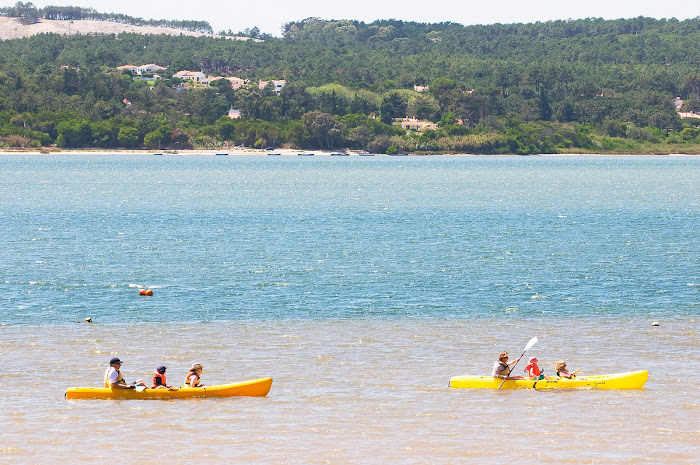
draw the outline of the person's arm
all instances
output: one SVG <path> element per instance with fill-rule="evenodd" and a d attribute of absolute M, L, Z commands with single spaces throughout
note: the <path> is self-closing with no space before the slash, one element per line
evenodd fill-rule
<path fill-rule="evenodd" d="M 509 367 L 508 373 L 500 379 L 515 380 L 523 379 L 523 376 L 515 375 L 517 376 L 510 376 L 512 372 L 512 367 L 521 360 L 519 358 L 511 362 L 506 363 Z"/>
<path fill-rule="evenodd" d="M 122 383 L 116 382 L 110 384 L 113 389 L 135 389 L 135 386 L 133 385 L 127 385 Z"/>

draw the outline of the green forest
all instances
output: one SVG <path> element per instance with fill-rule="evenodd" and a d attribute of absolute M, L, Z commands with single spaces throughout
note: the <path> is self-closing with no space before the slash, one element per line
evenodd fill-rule
<path fill-rule="evenodd" d="M 375 153 L 467 153 L 490 154 L 584 153 L 700 153 L 700 118 L 681 118 L 674 100 L 683 99 L 682 112 L 700 112 L 700 18 L 679 21 L 642 18 L 612 20 L 590 19 L 521 24 L 468 26 L 452 23 L 428 24 L 390 20 L 371 23 L 309 19 L 287 23 L 282 36 L 243 41 L 224 38 L 126 34 L 65 36 L 50 34 L 0 41 L 0 148 L 130 148 L 161 149 L 216 148 L 235 144 L 254 148 L 285 147 L 304 149 L 363 150 Z M 250 83 L 234 90 L 228 80 L 216 80 L 207 85 L 185 85 L 172 75 L 181 70 L 201 71 L 210 76 L 236 76 Z M 116 70 L 116 66 L 148 63 L 168 67 L 153 81 Z M 435 129 L 409 132 L 401 128 L 400 120 L 408 116 L 437 123 Z M 260 80 L 286 80 L 286 84 L 277 95 L 270 86 L 259 89 Z M 240 110 L 241 119 L 228 118 L 229 109 Z"/>

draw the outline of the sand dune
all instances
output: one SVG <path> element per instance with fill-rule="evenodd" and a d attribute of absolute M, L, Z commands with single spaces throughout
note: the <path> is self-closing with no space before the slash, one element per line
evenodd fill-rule
<path fill-rule="evenodd" d="M 21 24 L 16 18 L 0 17 L 0 40 L 5 40 L 26 37 L 42 33 L 54 33 L 66 35 L 85 34 L 118 34 L 124 32 L 142 34 L 158 34 L 191 36 L 222 37 L 222 36 L 161 27 L 152 27 L 134 26 L 120 23 L 103 21 L 77 20 L 72 21 L 40 19 L 38 23 L 27 25 Z M 246 37 L 237 37 L 225 36 L 229 39 L 236 40 L 252 40 Z M 260 39 L 251 39 L 258 41 Z"/>

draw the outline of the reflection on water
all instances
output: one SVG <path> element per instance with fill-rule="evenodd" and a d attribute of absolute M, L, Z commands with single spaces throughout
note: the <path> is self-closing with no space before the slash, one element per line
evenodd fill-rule
<path fill-rule="evenodd" d="M 693 463 L 700 437 L 698 387 L 688 376 L 689 354 L 698 354 L 697 320 L 684 318 L 661 322 L 658 328 L 641 318 L 602 318 L 517 320 L 500 318 L 487 321 L 414 320 L 410 319 L 349 321 L 184 323 L 108 325 L 82 324 L 60 327 L 0 327 L 4 427 L 1 457 L 34 463 L 62 460 L 90 461 L 157 457 L 181 463 L 195 451 L 201 462 L 276 463 L 447 463 L 493 460 L 493 447 L 505 447 L 502 457 L 521 457 L 546 463 L 560 463 L 563 456 L 574 454 L 570 462 L 633 463 L 644 462 Z M 518 354 L 533 334 L 540 339 L 527 355 L 537 355 L 546 370 L 561 357 L 590 375 L 649 368 L 651 377 L 642 391 L 500 391 L 456 390 L 446 387 L 450 377 L 459 374 L 487 374 L 497 353 L 504 349 Z M 158 364 L 167 364 L 169 382 L 180 383 L 192 361 L 203 362 L 205 383 L 223 383 L 271 375 L 275 379 L 268 398 L 195 399 L 170 401 L 66 401 L 62 397 L 66 387 L 99 385 L 108 360 L 115 354 L 126 360 L 123 369 L 128 379 L 147 377 Z"/>

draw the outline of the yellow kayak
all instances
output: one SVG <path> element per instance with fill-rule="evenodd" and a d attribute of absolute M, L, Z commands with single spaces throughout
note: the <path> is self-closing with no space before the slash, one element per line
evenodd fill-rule
<path fill-rule="evenodd" d="M 71 388 L 66 391 L 65 399 L 161 399 L 207 397 L 221 397 L 244 396 L 261 397 L 267 395 L 271 388 L 272 378 L 268 377 L 239 383 L 207 386 L 199 388 L 182 387 L 171 390 L 163 389 L 147 389 L 140 391 L 133 389 L 122 389 L 83 387 Z"/>
<path fill-rule="evenodd" d="M 609 375 L 583 376 L 572 379 L 554 377 L 550 380 L 506 380 L 500 389 L 559 389 L 582 388 L 627 390 L 634 389 L 642 389 L 648 379 L 648 371 L 633 371 Z M 456 376 L 450 379 L 450 388 L 497 389 L 503 380 L 487 376 Z"/>

